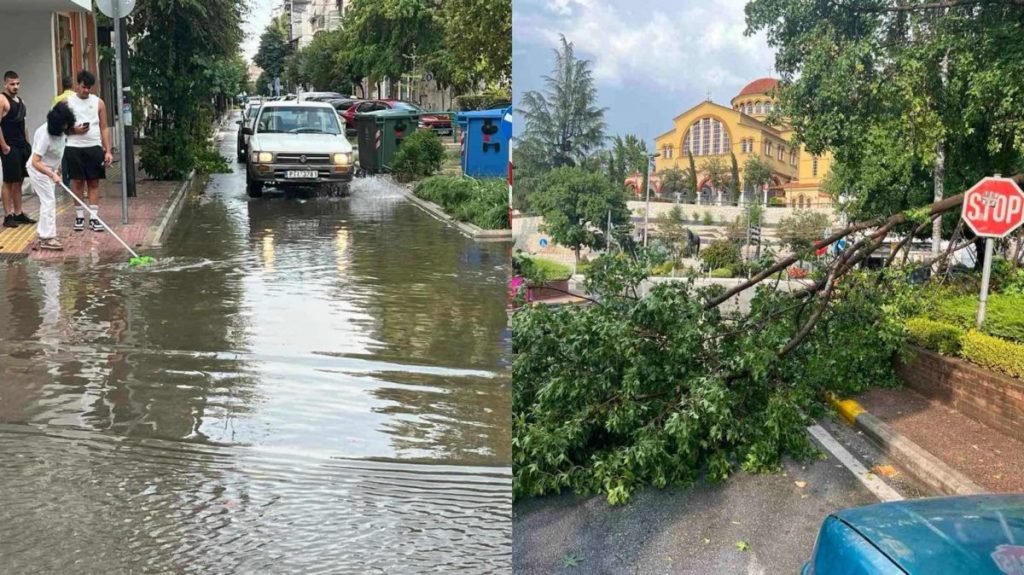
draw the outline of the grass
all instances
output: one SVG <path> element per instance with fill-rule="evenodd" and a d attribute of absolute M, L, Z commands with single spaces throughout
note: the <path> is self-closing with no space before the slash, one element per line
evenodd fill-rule
<path fill-rule="evenodd" d="M 501 179 L 475 179 L 444 175 L 428 178 L 418 183 L 413 190 L 416 196 L 432 202 L 440 206 L 450 215 L 459 221 L 468 222 L 485 229 L 509 229 L 507 198 L 507 184 Z"/>

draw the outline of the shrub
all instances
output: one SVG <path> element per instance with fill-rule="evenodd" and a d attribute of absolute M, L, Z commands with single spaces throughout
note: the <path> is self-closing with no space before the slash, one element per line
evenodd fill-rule
<path fill-rule="evenodd" d="M 1018 342 L 1024 342 L 1024 295 L 1010 294 L 991 294 L 988 300 L 986 317 L 982 332 Z M 952 297 L 939 293 L 932 298 L 932 308 L 927 315 L 934 319 L 958 325 L 966 329 L 975 326 L 978 303 L 977 295 L 968 295 Z"/>
<path fill-rule="evenodd" d="M 958 326 L 943 322 L 931 320 L 926 318 L 919 317 L 910 319 L 907 323 L 907 329 L 910 340 L 922 347 L 947 355 L 956 355 L 960 352 L 961 344 L 960 340 L 965 331 Z"/>
<path fill-rule="evenodd" d="M 718 268 L 710 271 L 710 278 L 730 278 L 734 277 L 733 269 L 728 268 Z"/>
<path fill-rule="evenodd" d="M 714 219 L 711 213 L 706 210 L 703 215 L 702 223 L 709 226 L 714 224 Z"/>
<path fill-rule="evenodd" d="M 476 94 L 469 94 L 456 97 L 456 105 L 460 111 L 466 111 L 483 110 L 501 108 L 505 108 L 511 105 L 511 98 L 509 94 L 493 92 L 492 93 Z"/>
<path fill-rule="evenodd" d="M 700 213 L 695 211 L 691 215 L 691 219 L 693 222 L 697 222 L 701 221 L 701 218 Z"/>
<path fill-rule="evenodd" d="M 961 356 L 972 363 L 998 371 L 1017 378 L 1024 378 L 1024 345 L 970 330 L 961 337 Z"/>
<path fill-rule="evenodd" d="M 507 185 L 501 180 L 490 179 L 476 180 L 469 178 L 446 176 L 435 176 L 417 183 L 413 191 L 415 195 L 439 205 L 448 213 L 457 220 L 471 223 L 485 229 L 508 229 Z"/>
<path fill-rule="evenodd" d="M 538 258 L 531 258 L 521 254 L 515 254 L 514 259 L 518 273 L 525 278 L 533 285 L 539 285 L 545 282 L 557 281 L 569 279 L 572 274 L 572 268 L 565 264 L 559 262 Z"/>
<path fill-rule="evenodd" d="M 742 263 L 739 247 L 733 243 L 726 240 L 716 240 L 707 247 L 702 250 L 699 257 L 710 269 L 728 268 L 733 269 L 739 267 Z"/>
<path fill-rule="evenodd" d="M 392 172 L 396 174 L 400 180 L 407 181 L 428 177 L 439 171 L 445 159 L 445 149 L 439 137 L 431 130 L 417 130 L 412 134 L 406 137 L 395 154 L 391 167 Z"/>
<path fill-rule="evenodd" d="M 666 276 L 671 275 L 672 271 L 675 267 L 675 262 L 671 261 L 666 261 L 662 263 L 653 267 L 651 271 L 652 275 L 657 276 Z"/>

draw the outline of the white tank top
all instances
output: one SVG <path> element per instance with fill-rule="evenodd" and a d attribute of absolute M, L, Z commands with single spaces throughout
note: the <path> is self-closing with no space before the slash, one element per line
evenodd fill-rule
<path fill-rule="evenodd" d="M 77 94 L 73 94 L 64 99 L 74 113 L 76 118 L 75 122 L 76 126 L 86 123 L 90 124 L 88 132 L 80 135 L 68 135 L 66 147 L 83 148 L 102 146 L 101 129 L 98 111 L 100 99 L 91 93 L 87 99 L 82 99 Z"/>

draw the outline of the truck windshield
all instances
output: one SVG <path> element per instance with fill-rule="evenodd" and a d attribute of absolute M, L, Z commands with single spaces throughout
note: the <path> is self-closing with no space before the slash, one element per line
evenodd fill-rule
<path fill-rule="evenodd" d="M 265 108 L 259 117 L 256 132 L 261 133 L 320 133 L 337 135 L 341 133 L 341 128 L 338 122 L 336 112 L 330 108 L 315 108 L 297 106 L 293 107 L 275 107 Z"/>

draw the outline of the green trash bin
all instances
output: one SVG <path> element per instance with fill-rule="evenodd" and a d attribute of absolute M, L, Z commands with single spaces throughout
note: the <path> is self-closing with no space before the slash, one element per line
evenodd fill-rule
<path fill-rule="evenodd" d="M 357 114 L 356 119 L 357 142 L 360 168 L 367 173 L 374 174 L 388 171 L 395 154 L 404 139 L 417 130 L 420 113 L 403 110 L 382 110 L 363 114 Z"/>

